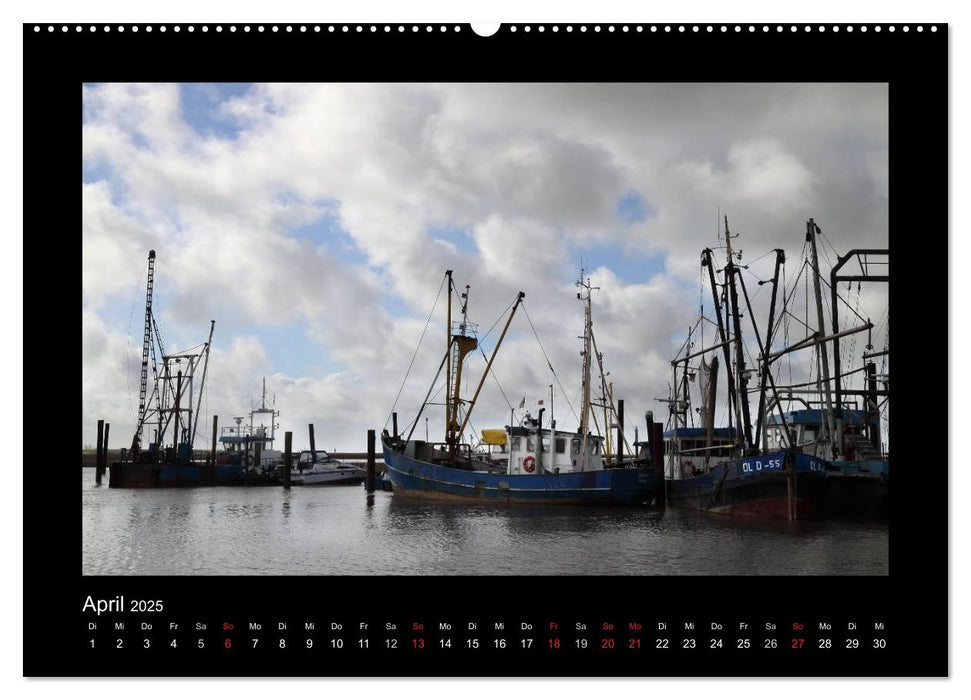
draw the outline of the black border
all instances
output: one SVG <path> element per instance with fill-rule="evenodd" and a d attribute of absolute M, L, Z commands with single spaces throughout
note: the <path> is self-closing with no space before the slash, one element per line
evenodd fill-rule
<path fill-rule="evenodd" d="M 896 331 L 891 353 L 898 372 L 891 389 L 899 414 L 894 430 L 895 471 L 891 507 L 890 575 L 886 577 L 595 577 L 588 593 L 553 593 L 513 604 L 481 591 L 483 580 L 470 577 L 81 577 L 80 504 L 75 468 L 61 457 L 77 453 L 77 437 L 66 438 L 25 406 L 25 423 L 24 506 L 24 675 L 217 676 L 221 675 L 416 676 L 939 676 L 948 674 L 948 483 L 940 419 L 942 383 L 927 376 L 923 357 L 929 343 L 939 359 L 947 327 L 947 279 L 939 262 L 948 249 L 948 26 L 881 25 L 881 31 L 845 25 L 782 25 L 784 30 L 709 25 L 612 25 L 558 26 L 503 28 L 494 37 L 477 37 L 467 25 L 385 31 L 368 23 L 301 32 L 298 25 L 266 25 L 263 32 L 200 24 L 132 29 L 52 26 L 24 24 L 24 220 L 25 376 L 33 396 L 80 398 L 80 273 L 81 83 L 107 81 L 512 81 L 889 82 L 890 106 L 891 321 Z M 780 622 L 854 619 L 885 622 L 888 645 L 883 652 L 743 654 L 564 654 L 432 653 L 323 655 L 314 663 L 294 663 L 290 656 L 222 653 L 158 655 L 130 652 L 117 656 L 84 651 L 81 605 L 86 595 L 164 598 L 168 614 L 184 620 L 292 619 L 308 614 L 320 620 L 422 622 L 560 621 L 699 620 L 776 619 Z M 319 600 L 321 588 L 354 590 L 355 604 L 338 608 L 312 603 L 296 610 L 294 600 Z M 934 339 L 907 333 L 909 313 L 939 321 Z M 539 591 L 562 579 L 502 577 L 510 586 L 526 580 Z M 76 651 L 50 646 L 53 634 L 77 644 Z M 67 303 L 46 303 L 52 288 L 66 290 Z M 57 348 L 51 357 L 35 351 L 37 337 Z M 934 413 L 934 445 L 921 433 Z M 907 258 L 918 259 L 928 268 L 915 273 Z M 52 463 L 67 476 L 49 480 Z M 257 603 L 252 593 L 256 585 L 266 593 Z"/>

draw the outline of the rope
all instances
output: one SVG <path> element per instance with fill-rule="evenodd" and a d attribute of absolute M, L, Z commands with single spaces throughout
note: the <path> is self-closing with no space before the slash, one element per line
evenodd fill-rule
<path fill-rule="evenodd" d="M 437 294 L 435 301 L 419 339 L 418 344 L 414 352 L 401 385 L 397 393 L 390 412 L 384 427 L 387 428 L 394 412 L 398 401 L 412 369 L 418 353 L 439 300 L 441 292 L 445 284 L 445 278 L 444 276 Z"/>

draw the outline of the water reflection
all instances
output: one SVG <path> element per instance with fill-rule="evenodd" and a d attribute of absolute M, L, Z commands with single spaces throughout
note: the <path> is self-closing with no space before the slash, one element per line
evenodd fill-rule
<path fill-rule="evenodd" d="M 361 488 L 297 487 L 288 492 L 276 487 L 139 490 L 119 490 L 83 485 L 83 558 L 85 574 L 137 574 L 410 575 L 497 574 L 684 575 L 887 574 L 888 536 L 886 524 L 860 523 L 757 521 L 680 510 L 444 503 L 404 500 L 382 491 L 368 496 Z"/>

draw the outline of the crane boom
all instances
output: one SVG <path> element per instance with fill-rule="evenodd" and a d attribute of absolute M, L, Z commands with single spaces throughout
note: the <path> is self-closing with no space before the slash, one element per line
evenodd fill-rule
<path fill-rule="evenodd" d="M 139 398 L 139 410 L 136 431 L 133 439 L 131 451 L 136 455 L 140 450 L 140 446 L 143 426 L 145 418 L 148 371 L 148 364 L 152 340 L 152 301 L 154 278 L 155 251 L 150 249 L 148 257 L 148 266 L 144 334 L 141 367 Z"/>

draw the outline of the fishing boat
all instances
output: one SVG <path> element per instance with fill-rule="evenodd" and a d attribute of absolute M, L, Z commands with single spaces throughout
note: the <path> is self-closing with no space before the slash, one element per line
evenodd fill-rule
<path fill-rule="evenodd" d="M 326 451 L 320 450 L 313 451 L 307 450 L 299 454 L 291 479 L 291 484 L 308 486 L 317 485 L 359 484 L 367 478 L 365 469 L 339 460 L 329 455 Z"/>
<path fill-rule="evenodd" d="M 262 394 L 259 402 L 251 405 L 247 424 L 245 416 L 234 416 L 235 426 L 224 426 L 218 439 L 224 449 L 216 455 L 217 465 L 242 465 L 243 473 L 234 480 L 233 484 L 258 485 L 271 485 L 279 483 L 281 479 L 280 468 L 284 453 L 274 448 L 275 432 L 280 411 L 275 408 L 275 398 L 268 403 L 267 399 L 265 376 L 262 383 Z"/>
<path fill-rule="evenodd" d="M 459 398 L 463 363 L 467 355 L 478 348 L 478 340 L 467 316 L 468 286 L 462 297 L 462 321 L 452 326 L 452 272 L 447 270 L 443 286 L 448 283 L 447 349 L 426 398 L 406 437 L 384 431 L 382 438 L 386 471 L 396 496 L 455 501 L 531 504 L 581 504 L 632 505 L 648 503 L 655 494 L 660 475 L 654 468 L 609 468 L 604 460 L 603 439 L 587 428 L 591 409 L 590 387 L 592 330 L 589 280 L 577 283 L 584 289 L 585 316 L 583 366 L 583 405 L 577 431 L 558 430 L 552 417 L 544 427 L 544 408 L 536 418 L 505 427 L 507 459 L 501 460 L 486 459 L 461 440 L 483 384 L 515 314 L 526 294 L 519 292 L 471 401 Z M 438 443 L 410 438 L 444 367 L 446 371 L 446 418 L 445 441 Z"/>
<path fill-rule="evenodd" d="M 109 488 L 188 486 L 230 483 L 241 479 L 245 466 L 238 464 L 218 464 L 211 458 L 204 461 L 194 460 L 192 448 L 198 425 L 199 410 L 204 388 L 215 321 L 211 321 L 209 336 L 204 344 L 182 352 L 165 353 L 152 308 L 156 255 L 154 250 L 149 252 L 138 418 L 130 449 L 123 450 L 121 461 L 110 465 Z M 143 447 L 145 429 L 152 429 L 152 439 Z M 150 370 L 154 379 L 150 392 L 148 379 Z M 196 386 L 196 375 L 201 369 L 201 378 Z"/>
<path fill-rule="evenodd" d="M 759 446 L 759 431 L 763 431 L 769 385 L 776 391 L 769 362 L 780 268 L 785 259 L 784 252 L 777 249 L 765 343 L 754 322 L 750 301 L 737 260 L 741 256 L 732 249 L 732 236 L 725 216 L 726 263 L 722 285 L 717 284 L 712 249 L 702 251 L 701 264 L 708 274 L 719 342 L 693 351 L 692 333 L 672 364 L 672 394 L 666 401 L 669 406 L 669 428 L 664 434 L 666 493 L 668 503 L 721 514 L 794 520 L 819 517 L 825 512 L 828 461 L 819 455 L 807 453 L 788 443 L 771 449 Z M 752 435 L 748 386 L 754 373 L 746 365 L 741 323 L 742 313 L 739 291 L 758 342 L 761 361 L 756 436 Z M 728 388 L 727 409 L 735 424 L 717 429 L 715 424 L 719 350 L 724 358 Z M 691 426 L 689 382 L 700 376 L 700 427 Z M 692 332 L 705 320 L 703 313 Z M 701 358 L 697 368 L 690 363 L 697 358 Z"/>
<path fill-rule="evenodd" d="M 785 351 L 810 347 L 815 348 L 819 370 L 816 381 L 776 386 L 766 411 L 776 408 L 777 412 L 766 417 L 765 445 L 778 447 L 787 444 L 800 451 L 826 460 L 828 484 L 823 511 L 827 517 L 886 519 L 889 509 L 889 454 L 883 441 L 889 413 L 889 333 L 885 336 L 883 349 L 873 347 L 875 324 L 860 314 L 862 283 L 889 282 L 889 249 L 853 249 L 838 257 L 829 274 L 829 319 L 824 311 L 821 283 L 824 279 L 819 259 L 817 242 L 823 233 L 813 218 L 806 222 L 804 253 L 799 275 L 811 277 L 814 290 L 817 331 L 813 336 L 790 345 Z M 852 366 L 856 349 L 855 336 L 865 334 L 867 339 L 857 367 Z M 790 406 L 785 412 L 777 409 L 784 402 Z M 855 324 L 847 328 L 841 315 Z M 854 282 L 856 299 L 852 300 Z"/>
<path fill-rule="evenodd" d="M 826 462 L 827 485 L 823 513 L 828 517 L 882 519 L 887 517 L 889 512 L 889 462 L 887 456 L 871 444 L 865 434 L 877 432 L 880 419 L 861 410 L 843 409 L 841 413 L 842 432 L 838 457 Z M 825 433 L 825 412 L 817 407 L 786 411 L 784 418 L 773 415 L 767 419 L 768 444 L 776 448 L 785 444 L 782 431 L 783 419 L 791 437 L 790 442 L 802 452 L 815 455 L 821 448 L 816 438 Z"/>

